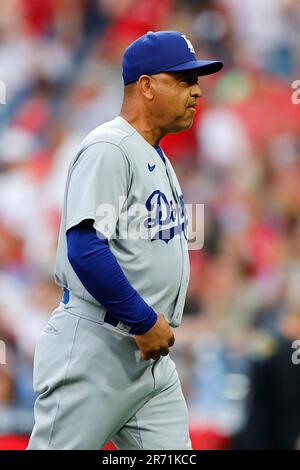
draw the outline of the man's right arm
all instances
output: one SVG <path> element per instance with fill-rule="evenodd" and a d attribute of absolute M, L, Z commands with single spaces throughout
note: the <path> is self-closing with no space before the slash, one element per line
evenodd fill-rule
<path fill-rule="evenodd" d="M 158 314 L 148 305 L 131 285 L 110 249 L 108 242 L 105 238 L 99 238 L 93 226 L 93 220 L 85 220 L 67 231 L 68 258 L 74 270 L 81 282 L 90 294 L 109 311 L 112 316 L 130 327 L 130 333 L 134 334 L 143 359 L 157 359 L 162 355 L 168 355 L 168 348 L 174 344 L 174 336 L 172 330 L 162 314 Z"/>

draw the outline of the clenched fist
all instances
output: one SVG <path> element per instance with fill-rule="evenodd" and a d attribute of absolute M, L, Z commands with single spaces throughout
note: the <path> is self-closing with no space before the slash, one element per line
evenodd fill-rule
<path fill-rule="evenodd" d="M 175 342 L 175 338 L 172 330 L 165 318 L 163 314 L 159 313 L 158 312 L 157 317 L 158 317 L 156 322 L 150 330 L 142 335 L 136 335 L 135 340 L 141 352 L 141 357 L 145 360 L 153 359 L 156 360 L 160 358 L 160 356 L 164 356 L 168 355 L 169 351 L 169 347 L 173 346 Z"/>

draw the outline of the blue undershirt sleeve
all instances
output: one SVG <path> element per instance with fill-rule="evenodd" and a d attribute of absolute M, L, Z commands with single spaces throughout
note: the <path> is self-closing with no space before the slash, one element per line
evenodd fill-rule
<path fill-rule="evenodd" d="M 144 334 L 156 323 L 157 315 L 153 309 L 147 304 L 129 282 L 123 271 L 109 247 L 108 239 L 99 239 L 93 225 L 93 220 L 86 220 L 68 230 L 67 235 L 67 240 L 68 258 L 71 265 L 81 282 L 88 292 L 100 303 L 104 306 L 113 317 L 130 327 L 130 333 L 137 335 Z"/>

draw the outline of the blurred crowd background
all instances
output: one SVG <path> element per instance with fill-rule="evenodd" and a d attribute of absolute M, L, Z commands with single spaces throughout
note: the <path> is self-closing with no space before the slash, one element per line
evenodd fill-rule
<path fill-rule="evenodd" d="M 292 82 L 300 77 L 300 0 L 90 0 L 0 0 L 0 79 L 6 84 L 6 104 L 0 104 L 0 338 L 6 345 L 6 364 L 0 366 L 0 446 L 17 447 L 18 437 L 30 434 L 33 421 L 32 363 L 36 339 L 61 297 L 61 290 L 53 283 L 53 268 L 67 168 L 80 141 L 88 131 L 118 114 L 122 98 L 121 60 L 124 49 L 134 39 L 150 30 L 171 29 L 182 31 L 192 42 L 199 57 L 224 60 L 225 66 L 222 73 L 200 79 L 203 95 L 193 128 L 180 134 L 168 136 L 160 143 L 175 167 L 187 202 L 205 204 L 205 240 L 203 250 L 190 251 L 191 276 L 183 324 L 175 333 L 177 340 L 172 355 L 177 363 L 189 409 L 193 448 L 300 448 L 300 365 L 292 362 L 293 341 L 300 338 L 300 106 L 292 103 Z"/>

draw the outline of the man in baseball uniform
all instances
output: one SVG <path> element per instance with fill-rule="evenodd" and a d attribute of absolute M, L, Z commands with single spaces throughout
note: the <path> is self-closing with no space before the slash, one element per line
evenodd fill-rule
<path fill-rule="evenodd" d="M 173 327 L 180 325 L 189 278 L 189 260 L 187 246 L 187 221 L 182 192 L 171 164 L 159 145 L 160 140 L 164 135 L 185 130 L 192 125 L 197 102 L 201 95 L 197 77 L 217 72 L 223 67 L 220 61 L 197 61 L 192 44 L 183 34 L 173 31 L 150 32 L 134 41 L 126 50 L 123 59 L 124 98 L 120 115 L 115 119 L 96 128 L 83 141 L 70 166 L 67 180 L 58 245 L 55 278 L 64 291 L 60 305 L 52 314 L 37 344 L 34 365 L 34 389 L 38 395 L 35 406 L 35 423 L 28 449 L 99 449 L 111 438 L 119 449 L 190 449 L 187 409 L 174 363 L 168 354 L 174 343 Z"/>

